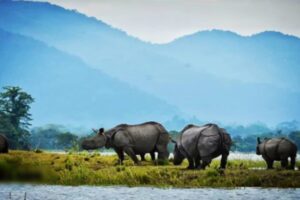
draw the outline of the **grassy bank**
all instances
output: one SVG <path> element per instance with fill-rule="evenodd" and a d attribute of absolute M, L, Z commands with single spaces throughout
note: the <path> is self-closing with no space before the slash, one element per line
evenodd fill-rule
<path fill-rule="evenodd" d="M 0 154 L 0 179 L 6 181 L 26 181 L 50 184 L 71 185 L 107 185 L 150 186 L 166 187 L 170 186 L 175 187 L 242 187 L 246 186 L 265 187 L 300 187 L 300 171 L 278 170 L 280 169 L 270 170 L 263 170 L 254 168 L 265 168 L 265 163 L 262 161 L 236 160 L 229 160 L 228 167 L 224 172 L 217 169 L 219 165 L 219 160 L 214 160 L 208 169 L 204 170 L 186 170 L 187 162 L 180 166 L 175 166 L 171 163 L 163 166 L 156 166 L 150 161 L 142 162 L 142 166 L 134 166 L 131 160 L 127 159 L 123 166 L 117 165 L 117 156 L 102 156 L 98 153 L 89 154 L 87 153 L 57 154 L 53 153 L 40 153 L 20 151 L 12 151 L 8 154 Z M 299 161 L 296 166 L 300 166 Z"/>

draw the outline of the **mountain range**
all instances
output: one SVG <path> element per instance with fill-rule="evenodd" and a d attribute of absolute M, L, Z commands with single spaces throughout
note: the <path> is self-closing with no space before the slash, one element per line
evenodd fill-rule
<path fill-rule="evenodd" d="M 42 42 L 20 35 L 10 33 L 0 29 L 0 53 L 1 57 L 0 64 L 1 68 L 0 79 L 0 86 L 11 85 L 15 85 L 20 86 L 34 97 L 35 102 L 32 108 L 33 115 L 37 124 L 58 123 L 74 125 L 78 126 L 82 124 L 87 126 L 112 124 L 110 122 L 120 123 L 124 121 L 135 121 L 138 115 L 141 121 L 157 118 L 164 120 L 168 119 L 174 115 L 180 113 L 176 107 L 172 106 L 161 100 L 114 78 L 98 70 L 89 67 L 81 60 L 77 57 L 58 50 Z"/>
<path fill-rule="evenodd" d="M 246 123 L 261 121 L 271 125 L 285 120 L 300 120 L 300 75 L 300 38 L 272 31 L 268 31 L 245 37 L 232 32 L 219 30 L 203 31 L 182 37 L 166 44 L 151 44 L 128 35 L 124 32 L 92 17 L 48 3 L 24 1 L 0 1 L 0 59 L 0 86 L 9 85 L 18 85 L 32 93 L 37 100 L 33 107 L 33 115 L 36 124 L 63 122 L 73 124 L 82 123 L 88 125 L 97 123 L 112 124 L 123 122 L 135 123 L 145 120 L 166 120 L 175 116 L 190 117 L 194 116 L 204 121 L 212 121 Z M 48 105 L 53 105 L 50 110 Z"/>

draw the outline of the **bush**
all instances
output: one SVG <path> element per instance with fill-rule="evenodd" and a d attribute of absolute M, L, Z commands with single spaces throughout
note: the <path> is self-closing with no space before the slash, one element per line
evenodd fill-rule
<path fill-rule="evenodd" d="M 40 149 L 37 149 L 33 152 L 38 153 L 42 153 L 44 152 Z"/>

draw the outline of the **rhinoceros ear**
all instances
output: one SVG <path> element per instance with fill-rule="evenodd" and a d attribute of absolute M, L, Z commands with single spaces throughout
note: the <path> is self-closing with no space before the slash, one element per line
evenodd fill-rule
<path fill-rule="evenodd" d="M 94 133 L 98 133 L 96 129 L 92 128 L 92 129 Z"/>
<path fill-rule="evenodd" d="M 257 143 L 260 144 L 261 142 L 260 138 L 258 136 L 257 138 Z"/>
<path fill-rule="evenodd" d="M 104 132 L 104 128 L 100 128 L 98 132 L 99 135 L 102 135 Z"/>

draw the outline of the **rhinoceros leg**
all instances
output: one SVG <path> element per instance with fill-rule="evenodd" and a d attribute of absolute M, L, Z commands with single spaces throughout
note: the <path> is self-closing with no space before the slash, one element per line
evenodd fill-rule
<path fill-rule="evenodd" d="M 150 152 L 152 162 L 153 161 L 155 161 L 155 152 L 153 150 L 152 152 Z"/>
<path fill-rule="evenodd" d="M 169 155 L 169 153 L 167 149 L 167 146 L 165 145 L 157 145 L 156 150 L 157 148 L 158 155 L 158 159 L 163 160 L 168 159 Z"/>
<path fill-rule="evenodd" d="M 221 158 L 220 169 L 225 169 L 226 168 L 227 160 L 229 154 L 227 153 L 223 153 Z"/>
<path fill-rule="evenodd" d="M 119 160 L 119 164 L 121 164 L 122 166 L 124 158 L 124 153 L 122 149 L 117 149 L 115 150 L 118 156 Z"/>
<path fill-rule="evenodd" d="M 167 147 L 169 139 L 169 135 L 167 134 L 160 134 L 159 139 L 156 144 L 155 147 L 156 152 L 157 150 L 158 156 L 158 160 L 167 160 L 169 156 L 169 152 Z"/>
<path fill-rule="evenodd" d="M 287 169 L 288 165 L 288 159 L 286 158 L 282 159 L 281 160 L 281 167 L 285 169 Z"/>
<path fill-rule="evenodd" d="M 295 169 L 296 157 L 297 156 L 291 156 L 291 161 L 290 162 L 291 166 L 290 164 L 290 169 L 294 170 Z"/>
<path fill-rule="evenodd" d="M 125 147 L 124 150 L 127 155 L 131 157 L 130 158 L 134 161 L 135 164 L 139 164 L 139 161 L 135 153 L 134 154 L 134 150 L 130 147 Z"/>
<path fill-rule="evenodd" d="M 195 159 L 194 163 L 195 161 L 195 168 L 200 169 L 201 166 L 200 159 Z"/>
<path fill-rule="evenodd" d="M 188 159 L 189 164 L 187 168 L 188 169 L 194 169 L 195 168 L 194 163 L 194 159 L 191 157 L 186 158 Z"/>
<path fill-rule="evenodd" d="M 145 154 L 140 154 L 141 158 L 141 161 L 146 161 L 145 156 Z"/>
<path fill-rule="evenodd" d="M 273 169 L 273 166 L 274 160 L 269 160 L 265 161 L 267 162 L 268 169 Z"/>
<path fill-rule="evenodd" d="M 201 165 L 200 160 L 201 160 L 200 156 L 197 156 L 194 158 L 195 168 L 200 169 L 201 167 Z"/>
<path fill-rule="evenodd" d="M 272 160 L 265 156 L 263 156 L 263 157 L 267 164 L 267 169 L 273 169 L 273 166 L 274 160 Z"/>
<path fill-rule="evenodd" d="M 211 163 L 211 159 L 209 158 L 205 158 L 203 159 L 202 160 L 201 169 L 204 169 Z"/>

